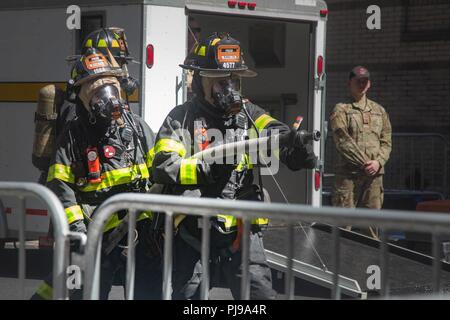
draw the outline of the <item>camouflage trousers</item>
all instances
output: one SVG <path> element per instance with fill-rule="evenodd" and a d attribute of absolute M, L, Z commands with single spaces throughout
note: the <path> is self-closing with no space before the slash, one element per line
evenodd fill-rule
<path fill-rule="evenodd" d="M 332 205 L 336 207 L 351 208 L 359 207 L 373 209 L 381 209 L 383 204 L 384 197 L 383 180 L 383 175 L 372 177 L 363 175 L 359 176 L 350 176 L 336 175 L 335 180 L 332 201 Z M 357 230 L 364 234 L 371 236 L 376 239 L 379 239 L 379 230 L 376 228 L 370 227 L 367 229 Z M 352 226 L 347 226 L 346 230 L 352 230 Z"/>
<path fill-rule="evenodd" d="M 374 209 L 381 209 L 384 200 L 383 179 L 383 175 L 379 175 L 374 177 L 365 176 L 350 176 L 336 175 L 335 178 L 332 201 L 332 205 L 336 207 L 352 208 L 356 207 L 360 207 Z"/>

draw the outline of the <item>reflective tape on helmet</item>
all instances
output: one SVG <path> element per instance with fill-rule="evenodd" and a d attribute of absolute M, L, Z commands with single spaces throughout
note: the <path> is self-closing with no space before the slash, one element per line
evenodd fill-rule
<path fill-rule="evenodd" d="M 119 48 L 120 46 L 118 41 L 114 39 L 113 38 L 111 45 L 112 48 Z"/>
<path fill-rule="evenodd" d="M 70 183 L 74 183 L 75 181 L 75 177 L 73 172 L 70 166 L 68 166 L 61 164 L 56 163 L 50 167 L 48 172 L 47 181 L 48 182 L 52 181 L 53 179 L 57 179 Z"/>
<path fill-rule="evenodd" d="M 264 114 L 262 115 L 256 119 L 255 124 L 258 129 L 259 130 L 261 131 L 262 130 L 270 123 L 277 120 L 266 114 Z"/>
<path fill-rule="evenodd" d="M 92 39 L 88 39 L 85 44 L 85 47 L 89 48 L 92 47 L 93 43 Z"/>
<path fill-rule="evenodd" d="M 162 139 L 158 140 L 154 148 L 155 148 L 155 152 L 154 153 L 156 154 L 160 152 L 168 152 L 168 153 L 172 152 L 176 152 L 179 156 L 184 157 L 186 153 L 186 150 L 184 146 L 181 142 L 171 139 L 163 138 L 165 139 Z"/>
<path fill-rule="evenodd" d="M 70 224 L 78 220 L 80 220 L 84 219 L 83 211 L 79 205 L 75 205 L 64 209 L 65 212 L 67 217 L 68 223 Z"/>
<path fill-rule="evenodd" d="M 102 183 L 89 183 L 79 189 L 83 192 L 98 191 L 107 188 L 113 187 L 119 185 L 130 183 L 137 178 L 143 179 L 147 179 L 150 175 L 146 164 L 138 164 L 140 165 L 135 165 L 125 168 L 118 169 L 105 172 L 101 174 Z"/>
<path fill-rule="evenodd" d="M 196 53 L 197 55 L 202 56 L 206 56 L 206 46 L 202 46 L 200 47 L 199 47 Z"/>
<path fill-rule="evenodd" d="M 97 47 L 100 48 L 105 48 L 107 47 L 107 43 L 105 39 L 100 39 L 97 44 Z"/>
<path fill-rule="evenodd" d="M 52 300 L 53 298 L 53 288 L 48 284 L 45 281 L 37 288 L 36 293 L 38 296 L 45 300 Z"/>
<path fill-rule="evenodd" d="M 221 39 L 220 38 L 216 38 L 211 42 L 211 46 L 213 46 L 217 44 Z"/>
<path fill-rule="evenodd" d="M 193 158 L 189 158 L 187 159 L 182 159 L 180 169 L 180 183 L 183 185 L 193 185 L 197 184 L 197 159 Z"/>

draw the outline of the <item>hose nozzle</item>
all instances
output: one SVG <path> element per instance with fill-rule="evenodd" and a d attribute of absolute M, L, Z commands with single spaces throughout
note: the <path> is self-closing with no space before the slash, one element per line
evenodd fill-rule
<path fill-rule="evenodd" d="M 309 132 L 305 130 L 301 130 L 298 134 L 299 134 L 300 140 L 302 144 L 306 144 L 310 142 L 311 141 L 319 141 L 321 137 L 321 132 L 317 130 L 315 130 L 311 132 Z"/>

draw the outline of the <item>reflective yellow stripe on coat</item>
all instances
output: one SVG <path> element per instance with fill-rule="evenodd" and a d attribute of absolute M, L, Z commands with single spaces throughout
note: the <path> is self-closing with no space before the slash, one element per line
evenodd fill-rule
<path fill-rule="evenodd" d="M 130 167 L 113 170 L 102 173 L 101 177 L 102 181 L 99 183 L 89 183 L 79 189 L 83 192 L 88 192 L 101 190 L 107 188 L 113 187 L 119 185 L 130 183 L 137 178 L 140 173 L 142 179 L 146 179 L 150 177 L 149 172 L 146 164 L 142 164 L 138 165 L 134 165 Z"/>
<path fill-rule="evenodd" d="M 182 159 L 180 169 L 180 183 L 183 185 L 193 185 L 197 184 L 197 159 L 193 158 L 189 158 L 187 159 Z"/>
<path fill-rule="evenodd" d="M 263 130 L 268 124 L 276 120 L 270 116 L 266 114 L 263 114 L 256 119 L 255 124 L 259 131 Z"/>
<path fill-rule="evenodd" d="M 217 218 L 219 222 L 223 223 L 226 232 L 235 231 L 237 227 L 237 218 L 233 216 L 229 215 L 217 215 Z M 256 218 L 251 221 L 252 225 L 256 225 L 263 226 L 268 225 L 269 221 L 267 218 Z"/>
<path fill-rule="evenodd" d="M 84 219 L 83 211 L 79 205 L 75 205 L 64 209 L 67 217 L 68 223 L 70 224 L 78 220 L 80 220 Z"/>
<path fill-rule="evenodd" d="M 184 157 L 186 154 L 186 150 L 184 146 L 181 142 L 171 139 L 164 138 L 158 140 L 154 148 L 155 149 L 154 154 L 156 154 L 160 152 L 176 152 L 180 157 Z"/>
<path fill-rule="evenodd" d="M 45 300 L 52 300 L 53 298 L 53 288 L 48 284 L 44 281 L 38 288 L 36 292 L 36 294 Z"/>
<path fill-rule="evenodd" d="M 120 220 L 117 213 L 114 213 L 108 221 L 106 225 L 103 230 L 103 232 L 106 232 L 115 228 L 120 225 L 121 221 L 122 222 L 121 218 Z M 142 212 L 139 216 L 136 221 L 140 221 L 149 218 L 147 219 L 151 219 L 153 216 L 154 215 L 150 212 Z"/>
<path fill-rule="evenodd" d="M 146 164 L 149 170 L 151 168 L 154 160 L 155 154 L 155 148 L 152 148 L 146 155 Z"/>
<path fill-rule="evenodd" d="M 73 172 L 70 166 L 68 166 L 61 164 L 56 163 L 56 164 L 51 165 L 49 169 L 47 178 L 47 182 L 54 180 L 52 179 L 57 179 L 70 183 L 74 183 L 75 181 L 75 177 Z"/>
<path fill-rule="evenodd" d="M 237 220 L 238 219 L 233 216 L 229 215 L 217 215 L 218 221 L 223 223 L 227 232 L 231 231 L 237 227 Z M 241 171 L 245 169 L 245 168 L 250 169 L 254 168 L 253 167 L 252 163 L 250 162 L 250 158 L 248 154 L 243 154 L 240 162 L 236 168 L 237 171 Z M 254 218 L 251 223 L 254 225 L 261 225 L 259 226 L 267 225 L 269 221 L 267 218 Z"/>

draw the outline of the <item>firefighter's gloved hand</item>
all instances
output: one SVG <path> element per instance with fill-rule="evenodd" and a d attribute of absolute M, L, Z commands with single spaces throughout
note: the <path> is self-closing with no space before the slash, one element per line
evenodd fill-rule
<path fill-rule="evenodd" d="M 304 150 L 302 150 L 304 153 L 304 168 L 307 169 L 312 169 L 316 168 L 318 160 L 318 158 L 315 154 L 313 150 L 313 148 L 311 144 L 307 144 L 305 145 L 304 146 Z"/>
<path fill-rule="evenodd" d="M 241 184 L 240 183 L 240 177 L 241 173 L 235 170 L 233 170 L 231 174 L 230 178 L 222 191 L 220 198 L 233 200 L 237 198 L 237 194 L 240 189 Z"/>
<path fill-rule="evenodd" d="M 283 134 L 280 134 L 280 138 L 279 140 L 280 146 L 282 146 L 290 148 L 298 148 L 303 146 L 302 140 L 300 134 L 300 132 L 294 129 L 291 129 L 291 131 L 287 133 Z"/>
<path fill-rule="evenodd" d="M 73 232 L 80 232 L 86 234 L 87 232 L 87 228 L 84 222 L 84 220 L 77 220 L 69 225 L 69 230 Z"/>
<path fill-rule="evenodd" d="M 236 199 L 237 189 L 238 191 L 237 185 L 229 181 L 226 185 L 224 189 L 222 191 L 220 198 L 225 199 L 233 200 Z"/>
<path fill-rule="evenodd" d="M 290 148 L 301 148 L 313 141 L 318 141 L 320 138 L 320 132 L 318 131 L 308 132 L 303 130 L 299 131 L 295 129 L 291 129 L 291 131 L 285 134 L 281 135 L 279 141 L 281 146 L 284 146 Z"/>

